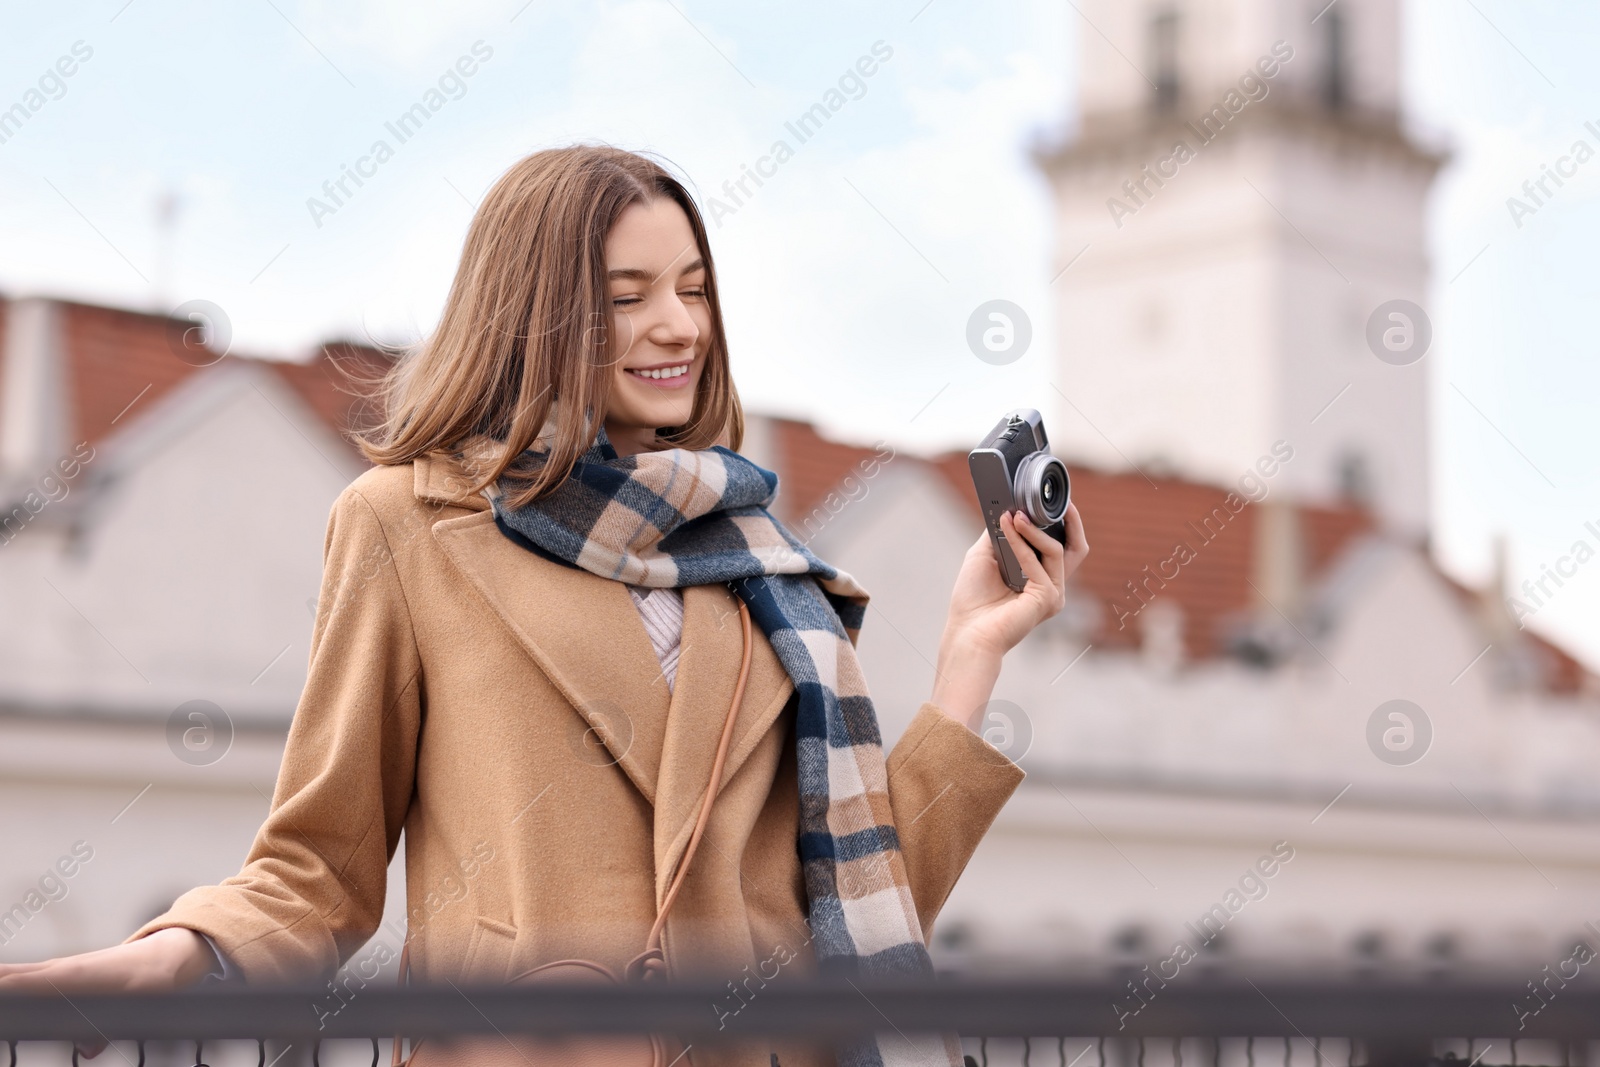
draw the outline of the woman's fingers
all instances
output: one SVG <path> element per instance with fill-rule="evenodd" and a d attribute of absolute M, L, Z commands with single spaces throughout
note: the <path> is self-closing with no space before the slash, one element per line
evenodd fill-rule
<path fill-rule="evenodd" d="M 44 961 L 10 964 L 0 964 L 0 984 L 4 984 L 8 979 L 44 969 L 55 963 L 54 959 Z"/>
<path fill-rule="evenodd" d="M 1051 534 L 1030 524 L 1023 529 L 1029 534 L 1031 542 L 1040 548 L 1042 566 L 1048 575 L 1059 599 L 1064 599 L 1064 591 L 1066 572 L 1067 548 Z"/>
<path fill-rule="evenodd" d="M 1065 550 L 1061 542 L 1037 526 L 1023 512 L 1019 511 L 1012 514 L 1014 525 L 1045 558 L 1063 555 Z"/>
<path fill-rule="evenodd" d="M 62 984 L 77 991 L 73 981 L 74 971 L 69 957 L 60 957 L 37 962 L 0 966 L 0 990 L 26 994 L 63 993 Z M 74 1043 L 79 1056 L 88 1060 L 98 1056 L 109 1046 L 105 1040 L 97 1038 Z"/>
<path fill-rule="evenodd" d="M 1067 544 L 1071 553 L 1080 560 L 1090 552 L 1081 515 L 1075 504 L 1069 504 L 1066 514 L 1067 534 Z"/>
<path fill-rule="evenodd" d="M 1028 550 L 1028 545 L 1037 545 L 1041 539 L 1061 547 L 1053 538 L 1029 524 L 1024 528 L 1016 522 L 1011 513 L 1002 513 L 1001 520 L 1004 534 L 1011 540 L 1024 542 L 1012 551 L 1028 579 L 1044 587 L 1057 588 L 1046 568 L 1035 553 Z"/>
<path fill-rule="evenodd" d="M 56 991 L 55 980 L 62 978 L 65 971 L 62 957 L 41 961 L 0 966 L 0 991 L 27 993 L 48 993 Z"/>

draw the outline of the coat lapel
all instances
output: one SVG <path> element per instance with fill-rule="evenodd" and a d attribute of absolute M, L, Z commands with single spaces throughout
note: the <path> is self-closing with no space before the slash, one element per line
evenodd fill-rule
<path fill-rule="evenodd" d="M 736 594 L 721 584 L 684 587 L 684 626 L 675 683 L 661 753 L 654 828 L 658 901 L 663 898 L 703 803 L 716 752 L 737 685 L 742 649 L 742 630 Z M 778 719 L 795 687 L 762 630 L 751 622 L 751 664 L 719 790 L 739 771 Z"/>
<path fill-rule="evenodd" d="M 578 758 L 600 765 L 616 762 L 646 798 L 653 802 L 669 698 L 665 678 L 624 584 L 545 560 L 509 540 L 495 524 L 488 509 L 434 523 L 434 539 L 585 723 L 568 741 Z"/>
<path fill-rule="evenodd" d="M 545 559 L 508 539 L 495 524 L 486 499 L 461 492 L 462 478 L 446 460 L 431 455 L 415 461 L 415 492 L 420 500 L 469 508 L 473 512 L 433 522 L 433 538 L 550 681 L 583 719 L 591 759 L 598 763 L 615 762 L 654 807 L 658 898 L 687 842 L 700 806 L 739 672 L 741 626 L 735 594 L 721 584 L 684 587 L 684 622 L 674 688 L 670 692 L 631 596 L 622 583 Z M 752 626 L 752 663 L 723 780 L 732 778 L 779 716 L 795 687 L 760 629 Z"/>

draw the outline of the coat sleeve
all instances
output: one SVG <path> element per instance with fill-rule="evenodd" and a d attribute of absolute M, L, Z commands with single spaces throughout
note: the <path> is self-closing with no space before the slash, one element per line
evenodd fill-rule
<path fill-rule="evenodd" d="M 925 941 L 931 936 L 933 922 L 986 831 L 1026 774 L 1012 760 L 967 727 L 947 716 L 933 703 L 925 701 L 886 760 L 890 801 L 911 890 Z"/>
<path fill-rule="evenodd" d="M 290 728 L 270 810 L 239 873 L 214 886 L 195 887 L 126 939 L 131 941 L 166 927 L 188 927 L 206 936 L 247 982 L 301 981 L 329 976 L 372 936 L 381 921 L 389 866 L 412 798 L 420 717 L 420 658 L 390 545 L 378 516 L 356 487 L 349 487 L 332 506 L 325 543 L 324 568 L 311 644 L 308 677 Z"/>

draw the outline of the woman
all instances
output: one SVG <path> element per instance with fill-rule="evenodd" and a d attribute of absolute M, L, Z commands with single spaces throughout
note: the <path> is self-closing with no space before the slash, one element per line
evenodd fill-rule
<path fill-rule="evenodd" d="M 620 971 L 640 953 L 693 834 L 750 635 L 750 663 L 714 807 L 660 938 L 669 973 L 728 981 L 727 1017 L 779 966 L 803 974 L 828 961 L 867 971 L 927 970 L 926 937 L 953 883 L 1023 772 L 975 733 L 1006 651 L 1062 606 L 1066 579 L 1088 553 L 1080 517 L 1070 508 L 1067 546 L 1008 515 L 1001 522 L 1029 577 L 1021 594 L 1005 586 L 986 533 L 970 547 L 955 583 L 931 695 L 885 761 L 853 648 L 867 595 L 770 520 L 772 475 L 736 455 L 743 436 L 706 230 L 685 188 L 653 161 L 615 148 L 580 146 L 532 154 L 502 176 L 475 215 L 438 331 L 384 381 L 385 420 L 359 443 L 375 466 L 345 490 L 332 507 L 307 683 L 294 718 L 271 810 L 239 875 L 189 892 L 117 947 L 37 964 L 0 967 L 0 988 L 152 990 L 187 985 L 212 974 L 259 982 L 326 977 L 348 961 L 360 984 L 408 940 L 412 979 L 502 981 L 547 961 L 582 956 Z M 684 1063 L 825 1064 L 828 1050 L 776 1041 L 741 1050 L 694 1050 Z M 385 931 L 359 961 L 350 957 L 380 930 L 387 865 L 405 830 L 409 931 Z"/>

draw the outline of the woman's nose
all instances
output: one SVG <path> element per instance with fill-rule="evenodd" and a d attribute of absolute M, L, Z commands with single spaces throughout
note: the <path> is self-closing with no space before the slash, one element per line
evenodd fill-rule
<path fill-rule="evenodd" d="M 683 302 L 674 294 L 664 302 L 660 320 L 651 331 L 652 338 L 660 343 L 689 346 L 699 339 L 699 328 Z"/>

